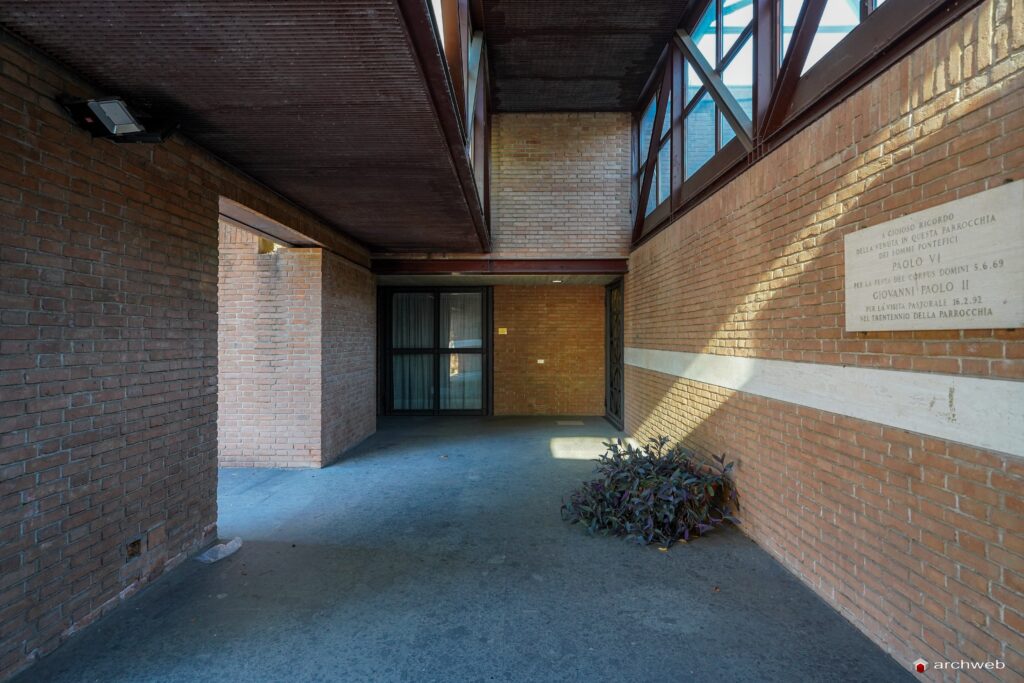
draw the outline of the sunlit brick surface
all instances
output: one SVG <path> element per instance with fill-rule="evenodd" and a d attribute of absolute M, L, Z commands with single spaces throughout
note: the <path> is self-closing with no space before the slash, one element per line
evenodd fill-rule
<path fill-rule="evenodd" d="M 1020 380 L 1024 378 L 1024 330 L 999 330 L 855 333 L 844 331 L 842 238 L 846 233 L 1024 177 L 1024 10 L 1020 3 L 987 1 L 634 252 L 626 286 L 626 346 Z M 1024 598 L 1024 467 L 1020 459 L 627 366 L 627 428 L 640 434 L 666 433 L 737 460 L 745 530 L 900 661 L 1002 658 L 1017 676 L 1024 675 Z"/>

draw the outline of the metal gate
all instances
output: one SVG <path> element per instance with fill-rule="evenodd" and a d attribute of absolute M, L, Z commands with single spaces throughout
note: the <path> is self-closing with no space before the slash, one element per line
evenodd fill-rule
<path fill-rule="evenodd" d="M 605 400 L 606 418 L 621 430 L 624 425 L 623 405 L 624 381 L 624 322 L 623 279 L 606 286 L 606 395 Z"/>

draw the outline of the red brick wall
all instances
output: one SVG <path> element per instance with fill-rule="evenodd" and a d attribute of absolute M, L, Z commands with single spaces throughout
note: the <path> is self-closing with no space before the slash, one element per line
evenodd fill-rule
<path fill-rule="evenodd" d="M 499 114 L 492 119 L 491 207 L 493 248 L 496 257 L 553 258 L 582 258 L 623 257 L 628 254 L 630 234 L 631 152 L 631 116 L 627 113 L 556 113 L 552 114 Z"/>
<path fill-rule="evenodd" d="M 843 329 L 843 236 L 849 232 L 1024 177 L 1024 75 L 1020 58 L 1024 37 L 1021 5 L 989 1 L 975 9 L 632 254 L 626 288 L 626 346 L 633 347 L 1013 379 L 1024 378 L 1024 330 L 1001 330 L 853 333 Z M 1021 460 L 875 424 L 627 366 L 627 428 L 641 435 L 663 432 L 740 460 L 737 477 L 743 501 L 743 529 L 900 661 L 1000 658 L 1019 676 L 1024 675 L 1024 597 L 1024 465 Z"/>
<path fill-rule="evenodd" d="M 321 316 L 322 304 L 321 249 L 279 249 L 269 253 L 258 253 L 259 238 L 251 233 L 221 222 L 220 232 L 218 359 L 218 459 L 220 466 L 320 467 L 321 461 Z"/>
<path fill-rule="evenodd" d="M 605 362 L 604 349 L 605 330 L 604 287 L 576 285 L 525 286 L 502 285 L 493 287 L 494 350 L 493 393 L 495 415 L 604 415 Z M 499 328 L 507 328 L 507 335 L 498 334 Z"/>
<path fill-rule="evenodd" d="M 376 431 L 376 286 L 373 276 L 367 271 L 329 252 L 324 252 L 322 266 L 323 305 L 322 316 L 322 461 L 324 465 L 337 458 L 341 453 L 362 441 Z"/>
<path fill-rule="evenodd" d="M 6 36 L 0 39 L 0 678 L 22 668 L 206 544 L 216 533 L 217 216 L 219 195 L 227 196 L 309 235 L 323 234 L 330 229 L 178 136 L 161 145 L 119 145 L 95 139 L 74 127 L 53 99 L 62 91 L 81 96 L 96 94 L 87 85 Z M 125 545 L 140 539 L 142 556 L 128 561 Z"/>
<path fill-rule="evenodd" d="M 375 282 L 368 270 L 320 248 L 279 248 L 271 253 L 258 254 L 259 238 L 252 233 L 220 223 L 219 312 L 218 460 L 221 466 L 266 467 L 323 467 L 375 431 L 375 291 Z"/>

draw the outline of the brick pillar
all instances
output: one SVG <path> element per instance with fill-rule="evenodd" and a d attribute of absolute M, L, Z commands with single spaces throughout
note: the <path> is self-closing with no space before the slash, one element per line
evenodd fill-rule
<path fill-rule="evenodd" d="M 319 248 L 290 248 L 262 249 L 259 237 L 221 222 L 220 235 L 218 357 L 218 459 L 221 466 L 280 467 L 320 467 L 374 431 L 374 293 L 372 275 Z M 325 401 L 324 387 L 335 390 L 345 376 L 346 399 Z M 333 313 L 325 326 L 325 310 Z"/>

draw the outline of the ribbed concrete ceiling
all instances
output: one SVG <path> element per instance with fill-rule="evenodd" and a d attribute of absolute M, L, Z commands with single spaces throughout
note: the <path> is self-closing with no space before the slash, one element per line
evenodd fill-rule
<path fill-rule="evenodd" d="M 296 0 L 285 2 L 206 0 L 33 0 L 0 3 L 0 24 L 61 61 L 110 94 L 121 95 L 135 104 L 180 118 L 183 133 L 371 248 L 390 251 L 416 250 L 481 251 L 473 216 L 398 5 L 417 14 L 421 28 L 427 16 L 427 0 Z"/>
<path fill-rule="evenodd" d="M 609 111 L 633 109 L 654 66 L 682 19 L 687 0 L 502 0 L 480 0 L 491 65 L 496 110 L 506 112 L 562 111 Z"/>

